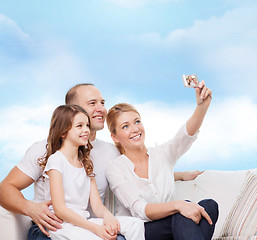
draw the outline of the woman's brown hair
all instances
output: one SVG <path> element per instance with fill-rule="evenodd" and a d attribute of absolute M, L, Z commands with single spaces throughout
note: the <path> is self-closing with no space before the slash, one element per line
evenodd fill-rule
<path fill-rule="evenodd" d="M 89 127 L 90 129 L 90 119 L 88 113 L 81 107 L 77 105 L 72 104 L 68 105 L 62 105 L 56 108 L 52 116 L 51 121 L 48 138 L 47 139 L 47 150 L 46 155 L 38 159 L 38 162 L 41 167 L 45 167 L 49 157 L 61 148 L 65 136 L 71 128 L 74 117 L 79 113 L 83 113 L 88 117 Z M 78 158 L 83 165 L 88 176 L 94 176 L 93 169 L 93 164 L 89 156 L 92 146 L 88 140 L 87 146 L 79 146 L 78 151 Z"/>
<path fill-rule="evenodd" d="M 140 116 L 139 112 L 131 105 L 126 103 L 121 103 L 114 105 L 108 112 L 107 117 L 106 119 L 108 128 L 111 133 L 115 135 L 116 133 L 116 128 L 117 120 L 120 115 L 125 112 L 131 112 L 131 111 L 136 113 Z M 116 146 L 122 155 L 123 153 L 124 155 L 125 151 L 123 147 L 122 147 L 120 143 L 115 143 Z"/>

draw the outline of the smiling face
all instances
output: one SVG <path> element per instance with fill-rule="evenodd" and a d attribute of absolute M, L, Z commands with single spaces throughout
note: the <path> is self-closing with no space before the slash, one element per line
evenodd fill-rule
<path fill-rule="evenodd" d="M 89 139 L 90 133 L 90 131 L 88 117 L 83 113 L 80 112 L 76 114 L 73 119 L 71 128 L 70 129 L 64 137 L 64 143 L 66 140 L 66 144 L 68 142 L 77 147 L 82 146 L 87 144 Z"/>
<path fill-rule="evenodd" d="M 100 92 L 96 87 L 90 85 L 88 86 L 81 86 L 76 90 L 77 92 L 75 103 L 80 106 L 84 108 L 88 113 L 90 118 L 91 126 L 91 130 L 94 135 L 96 133 L 95 132 L 104 128 L 104 124 L 107 113 L 107 111 L 105 107 L 105 100 L 102 96 Z"/>
<path fill-rule="evenodd" d="M 131 150 L 133 150 L 144 147 L 145 134 L 145 130 L 143 124 L 141 123 L 141 119 L 138 113 L 133 111 L 128 111 L 130 112 L 122 112 L 118 117 L 116 120 L 115 124 L 116 126 L 115 131 L 116 132 L 111 134 L 112 138 L 115 143 L 119 143 L 125 150 L 127 152 Z"/>

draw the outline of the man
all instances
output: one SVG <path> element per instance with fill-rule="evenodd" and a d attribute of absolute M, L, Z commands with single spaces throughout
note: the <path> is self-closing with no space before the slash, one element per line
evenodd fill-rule
<path fill-rule="evenodd" d="M 29 235 L 30 240 L 50 239 L 47 236 L 48 234 L 45 228 L 56 230 L 61 227 L 61 219 L 58 219 L 48 208 L 52 201 L 45 201 L 43 187 L 42 168 L 39 167 L 37 163 L 38 159 L 43 156 L 46 151 L 46 140 L 34 144 L 28 149 L 23 158 L 10 172 L 6 178 L 0 183 L 0 205 L 10 211 L 28 216 L 31 218 L 34 224 L 30 230 Z M 66 104 L 77 104 L 84 108 L 89 114 L 91 122 L 91 129 L 90 140 L 93 146 L 93 148 L 90 155 L 94 165 L 94 171 L 96 175 L 96 181 L 102 201 L 108 184 L 105 175 L 105 171 L 109 160 L 114 159 L 119 156 L 119 152 L 113 144 L 96 139 L 96 132 L 103 129 L 107 111 L 105 107 L 105 101 L 100 92 L 93 84 L 79 84 L 70 89 L 66 95 L 65 100 Z M 34 182 L 34 201 L 26 200 L 20 191 L 31 185 Z M 200 172 L 196 172 L 185 175 L 180 174 L 175 177 L 176 179 L 187 180 L 194 179 Z M 124 239 L 122 236 L 120 239 Z"/>

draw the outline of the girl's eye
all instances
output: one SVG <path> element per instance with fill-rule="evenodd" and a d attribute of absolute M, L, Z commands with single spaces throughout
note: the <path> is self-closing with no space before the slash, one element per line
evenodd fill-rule
<path fill-rule="evenodd" d="M 82 125 L 80 124 L 78 125 L 76 126 L 78 127 L 82 127 Z"/>
<path fill-rule="evenodd" d="M 89 122 L 86 126 L 89 128 L 90 127 Z"/>
<path fill-rule="evenodd" d="M 121 128 L 123 129 L 127 129 L 128 127 L 128 125 L 125 125 Z"/>

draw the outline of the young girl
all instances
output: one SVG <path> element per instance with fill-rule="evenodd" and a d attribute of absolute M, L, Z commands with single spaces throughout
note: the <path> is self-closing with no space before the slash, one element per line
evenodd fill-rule
<path fill-rule="evenodd" d="M 144 223 L 135 218 L 127 217 L 121 217 L 115 218 L 102 203 L 97 188 L 93 171 L 93 165 L 89 156 L 92 147 L 89 141 L 90 129 L 90 121 L 87 112 L 82 108 L 76 105 L 64 105 L 58 107 L 54 112 L 51 120 L 51 124 L 47 141 L 48 144 L 46 156 L 40 159 L 40 164 L 44 167 L 45 187 L 45 196 L 46 200 L 52 199 L 52 206 L 51 210 L 63 221 L 62 228 L 55 231 L 50 231 L 50 236 L 52 240 L 61 239 L 79 240 L 84 239 L 96 240 L 100 239 L 115 240 L 118 232 L 125 236 L 127 240 L 144 240 Z M 98 218 L 89 219 L 89 213 L 87 210 L 89 199 L 93 211 Z"/>
<path fill-rule="evenodd" d="M 145 236 L 146 240 L 165 240 L 169 239 L 184 240 L 211 240 L 218 215 L 218 205 L 213 199 L 203 200 L 197 204 L 186 201 L 174 201 L 174 178 L 173 174 L 176 161 L 188 150 L 197 137 L 198 132 L 211 101 L 211 90 L 207 88 L 202 81 L 196 91 L 197 106 L 193 115 L 179 131 L 173 139 L 159 146 L 152 148 L 146 148 L 144 143 L 145 137 L 145 131 L 138 111 L 132 106 L 126 103 L 113 106 L 109 111 L 107 115 L 107 124 L 113 140 L 120 151 L 122 155 L 110 163 L 107 169 L 106 175 L 111 188 L 120 201 L 131 215 L 139 218 L 145 221 Z M 155 125 L 158 129 L 158 124 L 162 124 L 162 118 Z M 126 212 L 122 208 L 121 211 Z"/>

